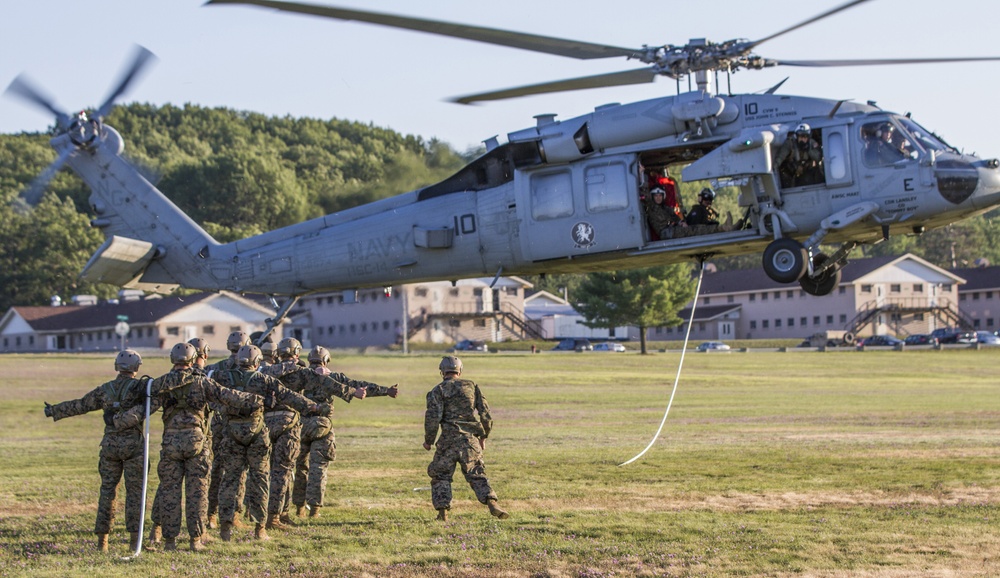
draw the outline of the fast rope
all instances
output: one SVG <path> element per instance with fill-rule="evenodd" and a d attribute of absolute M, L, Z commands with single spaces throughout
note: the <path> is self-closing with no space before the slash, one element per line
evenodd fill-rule
<path fill-rule="evenodd" d="M 638 454 L 629 460 L 618 465 L 625 466 L 641 458 L 654 444 L 659 437 L 665 424 L 677 390 L 686 353 L 692 325 L 700 292 L 705 266 L 705 259 L 700 259 L 699 273 L 690 315 L 686 330 L 681 354 L 673 387 L 666 409 L 658 429 L 649 444 Z"/>
<path fill-rule="evenodd" d="M 140 519 L 135 551 L 129 556 L 122 557 L 121 560 L 126 561 L 131 561 L 137 558 L 140 554 L 142 550 L 142 544 L 144 537 L 144 523 L 146 507 L 146 498 L 148 483 L 149 457 L 150 404 L 151 386 L 154 379 L 148 378 L 146 385 L 146 389 L 144 437 L 143 466 L 143 474 L 142 489 L 140 507 Z"/>

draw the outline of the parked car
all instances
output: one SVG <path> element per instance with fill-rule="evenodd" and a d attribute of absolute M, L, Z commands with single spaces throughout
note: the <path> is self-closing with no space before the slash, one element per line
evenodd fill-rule
<path fill-rule="evenodd" d="M 933 346 L 939 343 L 937 338 L 928 334 L 916 334 L 907 336 L 904 340 L 905 345 L 929 345 Z"/>
<path fill-rule="evenodd" d="M 603 343 L 598 343 L 593 345 L 593 351 L 602 351 L 621 352 L 625 352 L 626 350 L 625 346 L 619 343 L 611 342 L 605 342 Z"/>
<path fill-rule="evenodd" d="M 944 328 L 933 331 L 931 335 L 936 336 L 941 344 L 954 343 L 964 343 L 969 344 L 978 342 L 978 337 L 975 331 L 965 331 L 955 328 Z"/>
<path fill-rule="evenodd" d="M 872 346 L 885 346 L 894 347 L 904 343 L 903 341 L 895 337 L 887 335 L 875 335 L 864 339 L 863 341 L 859 341 L 858 345 L 867 347 Z"/>
<path fill-rule="evenodd" d="M 552 350 L 555 351 L 592 351 L 594 348 L 592 344 L 588 339 L 576 338 L 568 338 L 560 341 Z"/>
<path fill-rule="evenodd" d="M 701 343 L 697 347 L 697 351 L 727 351 L 731 349 L 730 346 L 722 342 L 716 341 L 710 341 Z"/>
<path fill-rule="evenodd" d="M 977 342 L 981 344 L 992 345 L 1000 345 L 1000 337 L 991 332 L 987 331 L 976 331 L 977 338 Z"/>
<path fill-rule="evenodd" d="M 460 340 L 452 349 L 452 351 L 469 351 L 488 352 L 488 346 L 485 341 L 475 340 Z"/>

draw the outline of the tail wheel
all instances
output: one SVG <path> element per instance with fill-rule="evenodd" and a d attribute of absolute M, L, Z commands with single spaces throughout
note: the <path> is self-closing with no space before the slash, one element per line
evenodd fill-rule
<path fill-rule="evenodd" d="M 800 285 L 806 293 L 816 296 L 824 296 L 830 294 L 839 284 L 841 280 L 841 272 L 839 268 L 835 268 L 828 269 L 818 276 L 814 277 L 804 276 L 799 280 Z M 830 259 L 828 256 L 822 253 L 818 253 L 813 259 L 814 268 L 818 268 Z"/>
<path fill-rule="evenodd" d="M 807 269 L 807 256 L 805 248 L 796 240 L 789 238 L 782 238 L 769 243 L 763 254 L 763 267 L 765 272 L 772 280 L 782 283 L 791 283 L 802 278 Z"/>

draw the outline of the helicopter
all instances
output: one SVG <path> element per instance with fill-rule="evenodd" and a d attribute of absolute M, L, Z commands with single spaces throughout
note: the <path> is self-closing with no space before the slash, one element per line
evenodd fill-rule
<path fill-rule="evenodd" d="M 794 61 L 760 58 L 752 51 L 764 42 L 867 1 L 854 0 L 757 41 L 741 39 L 718 43 L 696 38 L 685 44 L 625 48 L 365 11 L 271 0 L 211 0 L 208 4 L 245 4 L 344 20 L 355 20 L 578 58 L 624 57 L 649 65 L 644 68 L 479 93 L 454 99 L 462 104 L 576 89 L 650 82 L 659 76 L 695 79 L 696 89 L 633 103 L 603 105 L 586 114 L 564 120 L 540 114 L 534 126 L 508 133 L 506 142 L 488 138 L 485 153 L 444 181 L 368 204 L 226 244 L 217 242 L 123 157 L 123 137 L 102 119 L 152 58 L 141 49 L 115 89 L 94 114 L 67 115 L 20 76 L 7 90 L 56 114 L 58 134 L 51 141 L 59 156 L 42 181 L 65 163 L 91 187 L 92 224 L 107 238 L 80 273 L 85 280 L 162 293 L 181 288 L 270 295 L 278 313 L 268 326 L 278 325 L 299 298 L 311 293 L 383 287 L 389 292 L 394 284 L 488 276 L 590 272 L 697 261 L 719 256 L 762 253 L 762 268 L 773 281 L 798 285 L 810 295 L 829 295 L 839 284 L 841 270 L 854 248 L 900 234 L 915 234 L 989 211 L 1000 204 L 1000 161 L 962 153 L 909 117 L 853 101 L 778 95 L 780 84 L 761 94 L 717 94 L 712 78 L 738 70 L 786 66 L 818 67 L 999 60 L 995 57 Z M 683 181 L 735 188 L 740 215 L 737 223 L 691 227 L 689 232 L 664 238 L 648 226 L 645 212 L 651 190 L 667 184 L 674 173 Z M 777 162 L 782 147 L 799 132 L 822 151 L 810 180 L 789 179 Z M 841 244 L 830 256 L 820 251 L 820 244 Z"/>

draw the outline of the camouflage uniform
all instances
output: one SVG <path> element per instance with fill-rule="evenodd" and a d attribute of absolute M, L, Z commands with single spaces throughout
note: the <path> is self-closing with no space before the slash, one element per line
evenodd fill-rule
<path fill-rule="evenodd" d="M 440 426 L 441 433 L 437 441 L 435 454 L 427 470 L 431 480 L 432 502 L 438 511 L 450 509 L 452 497 L 451 485 L 456 463 L 460 466 L 465 477 L 481 503 L 487 504 L 498 499 L 487 481 L 480 442 L 488 437 L 493 426 L 488 405 L 477 384 L 470 380 L 455 377 L 446 379 L 434 387 L 427 395 L 427 406 L 424 425 L 425 433 L 425 448 L 434 444 Z M 479 413 L 478 421 L 474 413 Z"/>
<path fill-rule="evenodd" d="M 208 415 L 210 403 L 240 411 L 260 410 L 263 404 L 261 396 L 228 389 L 202 375 L 200 370 L 187 368 L 174 370 L 152 381 L 151 411 L 163 408 L 164 431 L 161 448 L 161 457 L 157 470 L 161 489 L 158 515 L 161 519 L 164 537 L 169 542 L 174 540 L 180 531 L 182 485 L 186 487 L 185 512 L 188 532 L 191 539 L 196 540 L 205 533 L 210 448 Z"/>
<path fill-rule="evenodd" d="M 292 492 L 292 502 L 299 508 L 308 503 L 313 512 L 323 504 L 329 463 L 335 459 L 336 444 L 331 418 L 327 416 L 303 417 L 300 447 L 295 465 L 294 486 Z M 367 396 L 387 396 L 390 388 L 373 383 L 351 379 L 342 373 L 318 372 L 314 369 L 304 369 L 300 368 L 281 377 L 282 382 L 288 387 L 302 392 L 307 397 L 317 403 L 331 404 L 334 396 L 350 403 L 356 389 L 364 389 Z"/>
<path fill-rule="evenodd" d="M 208 516 L 218 516 L 219 490 L 224 471 L 221 460 L 212 459 L 208 494 Z M 221 441 L 224 437 L 225 421 L 222 408 L 210 403 L 212 412 L 210 432 L 211 443 L 210 448 L 213 457 L 219 455 Z M 235 351 L 230 357 L 205 367 L 203 371 L 208 375 L 218 371 L 226 371 L 237 368 Z M 237 499 L 237 512 L 243 512 L 245 473 L 241 478 Z"/>
<path fill-rule="evenodd" d="M 226 425 L 216 456 L 224 472 L 219 495 L 220 520 L 224 523 L 232 523 L 238 507 L 238 495 L 242 476 L 246 476 L 245 490 L 248 516 L 258 524 L 263 524 L 268 510 L 269 463 L 271 447 L 269 434 L 265 430 L 263 411 L 241 412 L 228 408 L 223 412 Z M 212 374 L 213 379 L 230 388 L 264 396 L 266 409 L 286 405 L 300 412 L 313 411 L 317 408 L 311 401 L 297 393 L 286 388 L 275 378 L 244 368 L 225 371 L 217 371 Z"/>
<path fill-rule="evenodd" d="M 126 495 L 125 504 L 126 529 L 132 534 L 139 531 L 143 473 L 143 455 L 144 443 L 142 424 L 145 408 L 145 383 L 132 376 L 120 374 L 117 378 L 102 385 L 88 393 L 81 399 L 64 402 L 51 406 L 51 414 L 54 421 L 98 410 L 104 411 L 106 425 L 99 458 L 99 471 L 101 479 L 100 495 L 94 533 L 100 535 L 109 534 L 113 520 L 118 486 L 124 473 Z M 135 407 L 140 408 L 139 420 L 133 425 L 119 430 L 114 424 L 114 415 Z"/>

